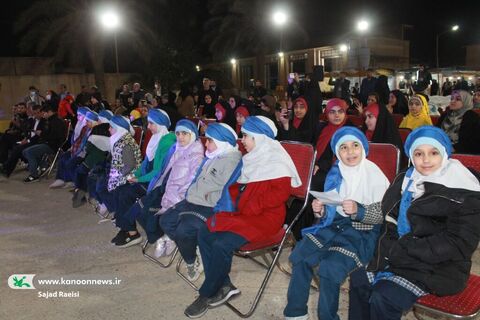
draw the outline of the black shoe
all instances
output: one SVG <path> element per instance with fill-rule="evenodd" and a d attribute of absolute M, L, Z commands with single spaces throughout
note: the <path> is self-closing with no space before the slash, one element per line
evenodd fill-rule
<path fill-rule="evenodd" d="M 142 238 L 139 232 L 138 234 L 138 231 L 135 235 L 131 235 L 127 232 L 123 232 L 120 237 L 119 237 L 115 243 L 115 246 L 123 248 L 129 247 L 138 244 L 142 242 Z"/>
<path fill-rule="evenodd" d="M 219 290 L 214 296 L 210 298 L 209 306 L 211 307 L 215 307 L 220 305 L 224 303 L 229 300 L 232 296 L 237 295 L 241 293 L 240 290 L 230 283 L 230 284 L 222 286 Z"/>
<path fill-rule="evenodd" d="M 39 170 L 39 177 L 41 177 L 45 176 L 48 172 L 48 167 L 44 168 L 46 167 L 40 167 Z"/>
<path fill-rule="evenodd" d="M 74 193 L 74 195 L 72 199 L 72 206 L 73 208 L 77 208 L 81 206 L 87 202 L 85 194 L 86 193 L 82 190 L 77 189 Z"/>
<path fill-rule="evenodd" d="M 39 181 L 39 177 L 35 177 L 31 175 L 28 176 L 28 177 L 23 180 L 26 183 L 37 182 Z"/>
<path fill-rule="evenodd" d="M 126 233 L 126 231 L 120 230 L 115 237 L 111 239 L 111 243 L 114 244 L 123 237 L 125 236 L 122 234 Z"/>
<path fill-rule="evenodd" d="M 208 311 L 210 299 L 205 297 L 199 296 L 198 296 L 196 300 L 190 305 L 187 307 L 184 313 L 187 317 L 192 318 L 198 318 L 202 316 Z"/>

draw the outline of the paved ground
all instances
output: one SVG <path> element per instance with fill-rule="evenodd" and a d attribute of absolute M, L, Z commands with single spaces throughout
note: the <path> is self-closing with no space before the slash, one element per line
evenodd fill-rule
<path fill-rule="evenodd" d="M 52 190 L 47 188 L 51 180 L 25 185 L 21 181 L 27 174 L 22 171 L 13 175 L 8 182 L 0 182 L 0 236 L 1 262 L 0 275 L 2 282 L 0 293 L 0 319 L 156 319 L 184 319 L 183 311 L 195 297 L 195 292 L 176 275 L 174 268 L 162 269 L 143 258 L 139 246 L 123 249 L 114 248 L 108 241 L 117 233 L 111 223 L 98 224 L 99 219 L 88 205 L 78 209 L 71 209 L 71 193 L 64 189 Z M 283 319 L 282 315 L 289 278 L 276 270 L 264 295 L 252 319 Z M 36 285 L 36 290 L 11 290 L 7 284 L 7 278 L 13 274 L 37 274 L 36 279 L 57 279 L 61 277 L 72 279 L 121 279 L 120 285 L 98 286 Z M 242 291 L 242 295 L 233 301 L 245 309 L 263 276 L 263 270 L 248 260 L 235 257 L 232 273 L 232 280 Z M 203 319 L 234 319 L 238 318 L 226 307 L 222 306 L 208 311 Z M 79 297 L 46 299 L 38 295 L 47 291 L 78 292 Z M 342 291 L 340 313 L 341 319 L 346 319 L 347 297 L 345 285 Z M 312 292 L 310 302 L 311 319 L 316 319 L 316 293 Z M 480 272 L 477 253 L 474 272 Z M 284 262 L 290 250 L 286 250 L 281 258 Z M 403 319 L 415 319 L 410 312 Z"/>

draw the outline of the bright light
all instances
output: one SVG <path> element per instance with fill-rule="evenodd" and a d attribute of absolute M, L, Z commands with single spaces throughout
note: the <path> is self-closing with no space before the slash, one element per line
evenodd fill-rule
<path fill-rule="evenodd" d="M 400 81 L 403 81 L 404 80 L 404 76 L 402 75 L 399 76 Z"/>
<path fill-rule="evenodd" d="M 461 80 L 462 79 L 459 75 L 459 77 L 457 77 L 457 80 Z"/>
<path fill-rule="evenodd" d="M 357 23 L 357 30 L 361 32 L 364 32 L 368 30 L 369 26 L 369 22 L 365 20 L 362 20 Z"/>
<path fill-rule="evenodd" d="M 414 81 L 416 80 L 416 77 L 414 76 L 412 76 L 411 80 Z"/>
<path fill-rule="evenodd" d="M 200 66 L 198 65 L 195 66 L 197 72 L 201 71 L 200 70 Z"/>
<path fill-rule="evenodd" d="M 447 78 L 451 81 L 452 79 L 453 81 L 453 77 L 451 76 Z"/>
<path fill-rule="evenodd" d="M 236 59 L 232 58 L 230 61 L 232 65 L 235 65 L 236 63 Z"/>
<path fill-rule="evenodd" d="M 471 77 L 468 77 L 468 81 L 469 79 L 470 81 L 473 80 L 473 77 L 469 76 Z"/>
<path fill-rule="evenodd" d="M 457 31 L 459 28 L 459 26 L 457 25 L 453 25 L 451 29 L 453 31 Z"/>
<path fill-rule="evenodd" d="M 288 18 L 287 17 L 286 13 L 282 11 L 275 11 L 272 16 L 272 20 L 275 25 L 280 26 L 284 25 L 287 21 Z"/>
<path fill-rule="evenodd" d="M 341 52 L 345 52 L 349 49 L 348 48 L 346 44 L 341 44 L 339 47 L 339 48 Z"/>
<path fill-rule="evenodd" d="M 284 55 L 284 53 L 282 52 L 278 52 L 278 55 L 281 59 Z"/>
<path fill-rule="evenodd" d="M 100 15 L 100 20 L 102 24 L 106 29 L 112 30 L 117 29 L 120 23 L 119 15 L 114 11 L 106 11 Z"/>

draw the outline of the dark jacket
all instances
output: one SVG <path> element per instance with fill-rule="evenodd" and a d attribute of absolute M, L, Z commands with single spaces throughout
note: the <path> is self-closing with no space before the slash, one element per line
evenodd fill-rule
<path fill-rule="evenodd" d="M 66 138 L 66 127 L 65 123 L 62 119 L 58 118 L 56 113 L 47 119 L 45 125 L 44 130 L 41 135 L 40 139 L 40 143 L 44 143 L 48 145 L 51 149 L 55 151 L 62 146 Z"/>
<path fill-rule="evenodd" d="M 428 182 L 424 183 L 425 193 L 420 198 L 413 200 L 407 212 L 407 216 L 411 226 L 411 231 L 398 240 L 397 225 L 391 222 L 398 220 L 402 184 L 405 173 L 401 173 L 396 178 L 391 186 L 386 192 L 382 201 L 382 211 L 386 216 L 381 235 L 379 239 L 375 257 L 370 263 L 367 270 L 372 271 L 382 271 L 388 266 L 388 270 L 414 283 L 428 292 L 439 296 L 456 294 L 464 289 L 468 280 L 472 263 L 471 258 L 477 247 L 480 237 L 480 193 L 461 189 L 448 188 L 442 185 Z"/>
<path fill-rule="evenodd" d="M 453 146 L 456 153 L 480 154 L 480 137 L 479 133 L 480 129 L 480 116 L 475 112 L 469 109 L 463 116 L 459 131 L 458 143 Z M 448 111 L 442 114 L 437 124 L 437 127 L 441 128 L 441 125 L 448 113 Z"/>
<path fill-rule="evenodd" d="M 364 78 L 361 83 L 360 90 L 360 99 L 363 104 L 366 105 L 367 101 L 368 95 L 374 92 L 375 92 L 376 85 L 377 79 L 374 77 L 370 78 Z"/>
<path fill-rule="evenodd" d="M 33 138 L 30 133 L 34 130 L 34 128 L 36 120 L 35 118 L 29 118 L 28 120 L 29 126 L 29 130 L 26 136 L 25 137 L 29 140 L 31 144 L 35 144 L 39 142 L 40 140 L 40 136 L 36 135 L 33 135 Z M 44 129 L 45 131 L 46 120 L 42 118 L 41 118 L 36 129 L 36 130 L 40 130 L 43 134 Z"/>
<path fill-rule="evenodd" d="M 349 80 L 344 78 L 344 79 L 340 78 L 333 80 L 330 77 L 329 84 L 334 86 L 333 93 L 335 97 L 340 98 L 344 100 L 348 103 L 350 100 L 350 82 Z"/>

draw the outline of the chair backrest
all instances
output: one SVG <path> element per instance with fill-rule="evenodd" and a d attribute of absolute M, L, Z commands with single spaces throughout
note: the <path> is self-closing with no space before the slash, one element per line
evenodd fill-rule
<path fill-rule="evenodd" d="M 435 126 L 437 124 L 440 117 L 441 116 L 437 116 L 431 115 L 430 117 L 433 125 Z"/>
<path fill-rule="evenodd" d="M 362 116 L 351 115 L 347 115 L 348 120 L 350 120 L 353 124 L 354 126 L 359 127 L 359 128 L 363 126 L 364 122 L 364 120 Z"/>
<path fill-rule="evenodd" d="M 403 144 L 405 144 L 405 142 L 408 136 L 412 130 L 408 128 L 398 128 L 398 129 L 402 143 Z"/>
<path fill-rule="evenodd" d="M 381 143 L 369 143 L 369 154 L 367 158 L 371 161 L 375 163 L 383 172 L 390 182 L 394 182 L 393 181 L 398 172 L 400 164 L 400 150 L 395 146 L 391 144 Z"/>
<path fill-rule="evenodd" d="M 141 146 L 141 143 L 143 135 L 143 131 L 142 127 L 138 126 L 133 126 L 134 132 L 134 139 L 139 146 Z"/>
<path fill-rule="evenodd" d="M 65 125 L 65 134 L 64 139 L 60 147 L 61 148 L 62 148 L 67 144 L 70 139 L 71 121 L 68 119 L 62 119 Z"/>
<path fill-rule="evenodd" d="M 480 172 L 480 155 L 462 154 L 452 154 L 451 158 L 459 160 L 463 165 L 469 168 L 473 169 L 478 172 Z"/>
<path fill-rule="evenodd" d="M 404 115 L 402 114 L 392 114 L 392 116 L 397 127 L 399 127 L 404 117 Z"/>
<path fill-rule="evenodd" d="M 310 191 L 310 185 L 313 173 L 313 167 L 314 169 L 316 151 L 311 144 L 304 143 L 293 141 L 281 141 L 281 144 L 290 156 L 294 164 L 301 179 L 302 183 L 301 187 L 296 188 L 292 188 L 291 195 L 299 199 L 305 200 L 308 196 L 308 192 Z"/>
<path fill-rule="evenodd" d="M 148 128 L 144 134 L 144 138 L 142 142 L 141 149 L 141 153 L 143 158 L 145 158 L 146 154 L 146 150 L 149 142 L 152 136 L 152 133 Z"/>

